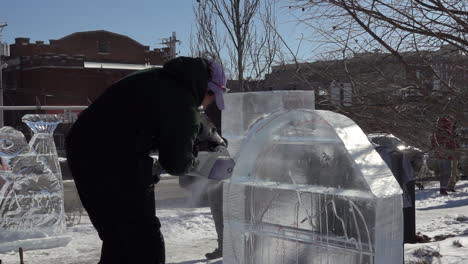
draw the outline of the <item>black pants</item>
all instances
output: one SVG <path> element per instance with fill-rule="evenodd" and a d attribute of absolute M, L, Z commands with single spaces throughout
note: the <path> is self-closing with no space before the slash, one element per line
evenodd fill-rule
<path fill-rule="evenodd" d="M 93 195 L 89 195 L 89 189 L 78 184 L 77 189 L 79 190 L 80 198 L 88 214 L 102 241 L 101 259 L 99 264 L 124 264 L 137 263 L 160 264 L 165 263 L 165 255 L 164 240 L 160 230 L 160 223 L 154 212 L 154 192 L 152 186 L 142 195 L 133 194 L 134 196 L 128 199 L 117 198 L 112 201 L 106 201 L 102 204 L 103 199 L 95 197 L 100 194 Z M 133 195 L 130 193 L 122 192 L 121 196 Z M 143 209 L 143 214 L 136 210 Z M 116 203 L 112 205 L 109 203 Z"/>
<path fill-rule="evenodd" d="M 143 172 L 133 166 L 126 167 L 117 165 L 130 164 L 115 162 L 117 169 L 102 165 L 107 163 L 102 160 L 98 163 L 91 159 L 84 159 L 78 160 L 72 155 L 67 155 L 71 171 L 82 203 L 88 214 L 93 225 L 96 229 L 102 242 L 101 258 L 99 264 L 158 264 L 165 263 L 165 255 L 164 240 L 160 230 L 160 223 L 155 213 L 154 185 L 144 180 L 138 180 Z"/>
<path fill-rule="evenodd" d="M 218 248 L 222 250 L 223 246 L 223 230 L 224 226 L 223 219 L 223 186 L 221 182 L 212 181 L 208 189 L 208 197 L 210 209 L 212 214 L 218 238 Z"/>

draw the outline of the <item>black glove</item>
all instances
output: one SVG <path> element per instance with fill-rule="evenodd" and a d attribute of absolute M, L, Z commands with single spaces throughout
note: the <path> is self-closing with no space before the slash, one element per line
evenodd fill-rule
<path fill-rule="evenodd" d="M 192 151 L 193 156 L 196 157 L 198 156 L 198 152 L 201 150 L 200 147 L 200 143 L 198 139 L 197 138 L 194 142 L 193 148 Z"/>
<path fill-rule="evenodd" d="M 216 147 L 221 146 L 227 147 L 227 140 L 221 137 L 218 133 L 216 128 L 212 122 L 204 115 L 201 116 L 200 128 L 198 133 L 197 138 L 194 144 L 194 152 L 198 153 L 198 151 L 215 151 Z M 196 154 L 193 155 L 197 156 Z"/>
<path fill-rule="evenodd" d="M 159 162 L 157 159 L 155 159 L 152 167 L 153 183 L 156 184 L 160 181 L 160 176 L 163 171 L 164 171 Z"/>
<path fill-rule="evenodd" d="M 207 151 L 211 152 L 215 151 L 215 149 L 219 146 L 224 146 L 224 144 L 219 144 L 219 142 L 215 141 L 203 141 L 205 142 L 200 142 L 198 145 L 198 150 L 201 151 Z"/>
<path fill-rule="evenodd" d="M 221 136 L 221 137 L 224 141 L 225 146 L 227 149 L 228 145 L 228 140 L 225 138 Z"/>

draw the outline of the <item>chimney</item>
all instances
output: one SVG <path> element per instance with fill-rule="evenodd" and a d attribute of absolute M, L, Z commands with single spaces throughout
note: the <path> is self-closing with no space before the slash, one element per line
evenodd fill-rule
<path fill-rule="evenodd" d="M 15 44 L 18 45 L 28 45 L 30 40 L 30 38 L 25 38 L 19 37 L 21 38 L 15 38 Z"/>

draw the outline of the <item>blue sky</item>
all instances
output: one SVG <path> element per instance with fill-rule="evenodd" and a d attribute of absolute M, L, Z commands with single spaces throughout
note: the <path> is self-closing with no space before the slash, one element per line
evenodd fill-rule
<path fill-rule="evenodd" d="M 129 36 L 141 43 L 153 47 L 160 47 L 161 38 L 169 37 L 172 31 L 176 31 L 179 39 L 183 40 L 179 47 L 182 53 L 188 53 L 188 41 L 193 21 L 192 5 L 196 0 L 93 0 L 82 0 L 78 1 L 62 0 L 15 0 L 13 1 L 1 1 L 0 22 L 7 22 L 8 26 L 2 31 L 2 41 L 11 44 L 16 37 L 29 37 L 31 41 L 42 40 L 47 42 L 51 39 L 58 39 L 74 32 L 96 30 L 106 30 Z"/>
<path fill-rule="evenodd" d="M 105 30 L 129 36 L 139 42 L 152 48 L 161 47 L 160 43 L 162 38 L 170 37 L 172 31 L 176 31 L 178 37 L 182 42 L 178 47 L 179 55 L 189 55 L 189 39 L 194 21 L 194 17 L 192 8 L 196 0 L 87 0 L 73 1 L 69 0 L 15 0 L 11 1 L 2 1 L 0 12 L 0 22 L 7 22 L 8 26 L 2 31 L 2 41 L 11 44 L 17 36 L 30 38 L 32 42 L 40 40 L 48 43 L 49 39 L 58 39 L 75 32 L 95 30 Z M 282 31 L 287 32 L 287 39 L 294 41 L 294 35 L 299 33 L 293 23 L 283 24 Z M 282 21 L 292 20 L 290 18 L 286 18 L 283 11 Z"/>

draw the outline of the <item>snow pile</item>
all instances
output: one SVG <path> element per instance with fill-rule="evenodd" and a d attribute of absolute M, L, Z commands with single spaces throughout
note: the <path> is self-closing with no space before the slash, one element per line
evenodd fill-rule
<path fill-rule="evenodd" d="M 67 246 L 63 247 L 49 249 L 27 250 L 24 251 L 24 255 L 25 263 L 29 264 L 32 263 L 69 264 L 88 263 L 97 263 L 99 259 L 101 242 L 94 228 L 87 217 L 83 219 L 81 224 L 76 226 L 67 228 L 67 235 L 72 236 L 72 241 Z M 19 263 L 19 257 L 17 252 L 12 251 L 5 254 L 0 254 L 0 259 L 6 264 L 15 263 Z"/>
<path fill-rule="evenodd" d="M 416 227 L 418 232 L 429 237 L 430 241 L 427 243 L 405 245 L 405 263 L 441 263 L 445 264 L 452 263 L 468 263 L 468 256 L 467 252 L 468 244 L 468 181 L 462 181 L 457 184 L 457 192 L 448 194 L 450 196 L 441 196 L 439 193 L 439 182 L 433 182 L 426 184 L 425 189 L 417 191 L 416 196 L 416 206 L 417 210 Z"/>
<path fill-rule="evenodd" d="M 215 228 L 209 208 L 179 208 L 175 209 L 157 209 L 157 214 L 160 219 L 162 226 L 162 231 L 165 238 L 166 246 L 167 263 L 188 263 L 192 264 L 201 263 L 207 263 L 204 254 L 213 251 L 217 245 Z M 24 255 L 25 263 L 30 264 L 40 264 L 44 263 L 53 264 L 96 264 L 99 260 L 100 254 L 101 242 L 94 228 L 87 217 L 83 217 L 81 224 L 67 228 L 67 234 L 73 238 L 67 246 L 45 250 L 25 250 Z M 17 252 L 12 251 L 4 254 L 0 254 L 0 259 L 4 264 L 19 263 L 19 256 Z"/>
<path fill-rule="evenodd" d="M 157 215 L 160 220 L 162 225 L 161 229 L 165 237 L 170 237 L 176 239 L 185 239 L 198 238 L 201 232 L 205 234 L 209 234 L 214 237 L 216 234 L 214 225 L 210 210 L 207 208 L 179 208 L 175 209 L 161 209 L 157 210 Z"/>
<path fill-rule="evenodd" d="M 176 209 L 161 209 L 157 210 L 157 214 L 161 222 L 162 227 L 161 229 L 165 239 L 166 247 L 166 263 L 184 263 L 185 261 L 192 264 L 199 263 L 207 263 L 204 254 L 213 251 L 217 246 L 215 227 L 211 213 L 209 208 L 180 208 Z"/>

